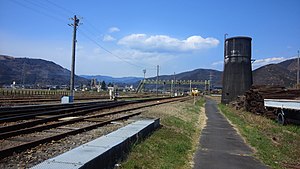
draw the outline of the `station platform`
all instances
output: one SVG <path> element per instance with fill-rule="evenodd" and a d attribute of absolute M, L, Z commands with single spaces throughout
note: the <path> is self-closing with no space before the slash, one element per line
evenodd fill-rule
<path fill-rule="evenodd" d="M 59 168 L 70 169 L 84 169 L 113 168 L 129 151 L 132 145 L 139 140 L 144 138 L 150 134 L 160 126 L 160 119 L 147 119 L 143 120 L 139 120 L 117 130 L 104 136 L 98 138 L 90 142 L 84 144 L 69 151 L 55 157 L 47 160 L 31 168 L 32 169 L 55 169 Z"/>

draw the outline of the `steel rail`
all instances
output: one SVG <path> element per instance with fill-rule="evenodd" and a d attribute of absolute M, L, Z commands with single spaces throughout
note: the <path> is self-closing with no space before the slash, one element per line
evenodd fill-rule
<path fill-rule="evenodd" d="M 121 120 L 137 115 L 142 113 L 140 112 L 136 112 L 138 113 L 130 113 L 130 114 L 108 120 L 91 125 L 78 129 L 59 134 L 45 138 L 40 139 L 26 143 L 20 144 L 22 145 L 15 146 L 8 148 L 0 150 L 0 159 L 1 159 L 15 153 L 21 152 L 25 150 L 39 145 L 39 144 L 43 144 L 49 142 L 53 140 L 58 140 L 62 138 L 66 137 L 70 135 L 73 135 L 91 130 L 96 128 L 110 123 L 113 121 Z"/>
<path fill-rule="evenodd" d="M 110 108 L 117 106 L 123 106 L 121 105 L 131 104 L 127 102 L 123 102 L 121 103 L 117 102 L 115 103 L 108 104 L 104 105 L 99 105 L 97 106 L 80 108 L 80 110 L 76 109 L 74 110 L 75 112 L 66 113 L 62 114 L 54 115 L 50 117 L 26 122 L 20 123 L 13 125 L 6 126 L 0 127 L 0 133 L 1 133 L 18 129 L 24 128 L 31 127 L 35 125 L 42 124 L 48 122 L 52 120 L 58 120 L 58 119 L 70 116 L 76 116 L 83 115 L 89 113 L 93 111 Z"/>
<path fill-rule="evenodd" d="M 68 108 L 60 107 L 57 109 L 55 109 L 55 106 L 53 110 L 41 111 L 43 110 L 34 111 L 36 110 L 28 111 L 31 113 L 23 113 L 6 117 L 4 117 L 0 118 L 0 122 L 9 122 L 13 121 L 24 120 L 36 117 L 36 116 L 45 115 L 50 115 L 63 113 L 70 112 L 77 110 L 82 110 L 94 107 L 98 107 L 100 106 L 107 105 L 107 103 L 103 103 L 99 102 L 101 103 L 95 103 L 86 105 L 82 105 L 73 107 L 66 107 Z M 122 104 L 119 102 L 112 102 L 108 104 L 119 104 Z"/>
<path fill-rule="evenodd" d="M 22 134 L 26 134 L 44 130 L 60 126 L 77 122 L 85 120 L 85 119 L 102 117 L 107 115 L 116 114 L 126 111 L 131 111 L 139 109 L 167 103 L 177 101 L 181 101 L 185 100 L 181 98 L 181 99 L 170 100 L 156 103 L 147 105 L 137 106 L 139 107 L 125 109 L 111 112 L 107 113 L 103 113 L 95 115 L 83 117 L 81 117 L 74 119 L 66 121 L 62 121 L 44 125 L 29 127 L 26 124 L 27 128 L 20 128 L 19 130 L 15 127 L 11 127 L 10 130 L 6 130 L 6 132 L 4 132 L 0 133 L 0 139 L 4 139 L 10 137 L 11 137 Z M 51 121 L 50 119 L 48 122 Z"/>
<path fill-rule="evenodd" d="M 6 132 L 23 128 L 31 127 L 35 125 L 42 124 L 47 122 L 50 120 L 55 120 L 69 116 L 74 116 L 83 115 L 93 111 L 105 109 L 110 108 L 117 106 L 121 106 L 130 104 L 146 102 L 151 101 L 161 100 L 165 99 L 169 99 L 170 97 L 166 98 L 155 98 L 139 100 L 130 101 L 114 102 L 110 102 L 112 103 L 108 105 L 104 105 L 100 107 L 95 106 L 93 107 L 79 109 L 83 111 L 74 110 L 78 112 L 74 112 L 55 115 L 48 118 L 40 119 L 35 120 L 27 122 L 23 122 L 18 124 L 0 127 L 0 133 L 2 133 Z M 44 115 L 46 114 L 42 114 L 40 115 Z"/>
<path fill-rule="evenodd" d="M 52 136 L 45 138 L 43 138 L 33 141 L 19 145 L 0 150 L 0 159 L 1 159 L 15 153 L 21 152 L 27 149 L 37 146 L 37 145 L 49 142 L 53 140 L 58 140 L 65 137 L 70 135 L 74 135 L 80 133 L 97 128 L 110 123 L 114 121 L 125 119 L 142 113 L 143 112 L 138 112 L 136 113 L 130 113 L 126 115 L 119 117 L 107 120 L 101 122 L 97 122 L 96 124 L 91 125 L 78 129 L 62 133 Z M 182 101 L 187 99 L 189 98 L 186 97 L 182 98 L 173 98 L 165 101 L 153 103 L 153 104 L 141 106 L 134 108 L 130 108 L 128 109 L 115 111 L 107 113 L 97 114 L 99 115 L 88 116 L 81 119 L 79 120 L 85 120 L 85 119 L 101 117 L 113 114 L 117 114 L 122 112 L 135 110 L 140 109 L 146 107 L 154 106 L 156 105 L 163 104 L 176 101 Z M 76 122 L 76 120 L 75 119 L 72 123 Z M 49 128 L 53 128 L 56 126 L 53 126 Z M 152 99 L 153 102 L 156 99 Z M 143 101 L 137 101 L 138 102 L 136 103 L 141 102 Z M 64 123 L 68 125 L 68 122 Z M 42 130 L 46 130 L 48 128 L 46 128 Z M 62 126 L 60 125 L 59 125 L 55 127 Z"/>
<path fill-rule="evenodd" d="M 63 108 L 74 107 L 84 105 L 86 105 L 98 103 L 113 102 L 111 101 L 100 101 L 102 102 L 96 101 L 92 101 L 94 102 L 88 102 L 72 103 L 60 104 L 62 103 L 57 104 L 53 104 L 35 105 L 22 106 L 6 107 L 0 107 L 0 116 L 2 116 L 12 114 L 16 114 L 27 113 L 33 111 L 43 111 L 47 110 Z"/>
<path fill-rule="evenodd" d="M 66 106 L 79 105 L 93 103 L 98 103 L 99 101 L 90 101 L 92 102 L 87 102 L 73 103 L 69 103 L 63 104 L 59 103 L 53 104 L 33 105 L 28 105 L 16 106 L 0 107 L 0 114 L 8 114 L 15 113 L 28 112 L 28 110 L 32 111 L 32 109 L 44 109 L 53 107 L 57 107 L 61 106 L 62 107 Z M 157 99 L 161 99 L 165 97 L 160 97 L 158 98 L 145 98 L 148 100 Z M 130 98 L 140 98 L 138 97 L 122 97 L 119 99 Z M 113 102 L 111 101 L 100 101 L 102 102 Z"/>
<path fill-rule="evenodd" d="M 25 97 L 23 98 L 0 98 L 0 105 L 6 103 L 13 104 L 28 105 L 26 104 L 20 104 L 23 103 L 30 103 L 37 102 L 35 103 L 44 102 L 59 102 L 61 101 L 60 98 L 31 98 Z M 83 97 L 75 98 L 75 100 L 100 100 L 109 99 L 109 96 L 99 96 L 97 97 Z M 124 99 L 139 98 L 143 98 L 140 96 L 121 96 L 117 98 L 120 99 Z M 149 95 L 148 97 L 150 97 Z M 5 105 L 4 107 L 6 107 Z"/>

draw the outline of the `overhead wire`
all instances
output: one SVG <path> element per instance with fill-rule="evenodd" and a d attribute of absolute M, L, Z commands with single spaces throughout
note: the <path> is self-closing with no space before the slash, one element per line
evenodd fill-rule
<path fill-rule="evenodd" d="M 103 34 L 99 32 L 102 32 L 98 29 L 100 28 L 98 28 L 93 24 L 86 18 L 82 19 L 86 22 L 84 23 L 87 23 L 87 25 L 91 26 L 89 27 L 93 29 L 93 34 L 97 34 L 100 33 L 100 35 Z"/>
<path fill-rule="evenodd" d="M 156 70 L 155 68 L 151 68 L 147 66 L 141 66 L 131 62 L 117 55 L 109 50 L 105 48 L 101 45 L 95 40 L 90 37 L 86 34 L 81 31 L 80 32 L 84 34 L 85 37 L 94 43 L 102 49 L 113 56 L 133 66 L 145 69 L 145 68 L 149 70 Z M 86 18 L 84 18 L 85 23 L 86 23 L 91 27 L 89 28 L 93 28 L 94 31 L 89 30 L 91 29 L 83 28 L 84 29 L 88 32 L 94 36 L 98 36 L 100 37 L 101 33 L 98 35 L 99 31 L 100 33 L 99 29 Z M 74 14 L 74 12 L 53 2 L 48 0 L 45 1 L 59 8 L 65 12 L 66 13 L 70 14 Z M 153 67 L 156 67 L 156 65 L 153 65 Z M 82 29 L 77 29 L 80 30 Z"/>
<path fill-rule="evenodd" d="M 67 14 L 70 15 L 74 15 L 76 14 L 72 11 L 66 8 L 64 8 L 64 7 L 57 4 L 48 0 L 45 1 L 52 5 L 58 8 L 59 8 Z"/>
<path fill-rule="evenodd" d="M 58 15 L 58 13 L 62 14 L 61 12 L 63 11 L 59 11 L 55 10 L 48 5 L 43 3 L 44 1 L 28 0 L 22 0 L 33 5 L 39 8 L 41 8 L 44 10 L 42 11 L 47 11 L 53 15 L 56 15 L 54 16 Z M 61 17 L 60 14 L 59 17 Z M 67 17 L 62 17 L 65 18 Z M 64 13 L 63 15 L 65 15 Z M 68 14 L 67 16 L 69 16 Z"/>
<path fill-rule="evenodd" d="M 28 9 L 35 12 L 51 18 L 60 22 L 66 23 L 64 22 L 66 21 L 61 18 L 66 18 L 65 15 L 66 14 L 67 15 L 74 14 L 74 12 L 51 1 L 47 0 L 43 1 L 45 2 L 52 5 L 54 7 L 58 8 L 65 13 L 64 15 L 63 17 L 59 17 L 57 16 L 57 11 L 53 12 L 53 8 L 49 8 L 49 6 L 45 7 L 46 4 L 37 3 L 40 1 L 35 1 L 25 0 L 25 2 L 29 2 L 26 4 L 22 3 L 16 0 L 11 0 L 11 2 L 13 2 L 18 5 Z M 124 62 L 130 65 L 143 69 L 152 70 L 156 70 L 155 68 L 144 66 L 139 65 L 127 60 L 112 52 L 98 43 L 98 42 L 89 36 L 80 29 L 78 29 L 82 35 L 106 52 Z M 85 28 L 83 29 L 95 36 L 99 36 L 95 34 L 100 30 L 85 18 L 86 23 L 91 27 L 89 28 L 93 28 L 95 32 L 93 32 L 90 30 Z M 48 10 L 52 10 L 51 14 L 50 14 L 44 11 L 50 11 Z M 157 67 L 155 66 L 153 65 L 153 67 Z M 61 12 L 58 13 L 62 14 Z M 52 14 L 55 13 L 56 15 Z"/>
<path fill-rule="evenodd" d="M 31 7 L 33 6 L 28 6 L 28 3 L 26 6 L 25 4 L 20 2 L 16 0 L 12 0 L 9 2 L 12 2 L 18 5 L 28 9 L 32 11 L 43 15 L 51 18 L 57 21 L 65 23 L 65 20 L 62 19 L 54 15 L 52 15 L 41 10 L 39 10 L 35 8 Z M 38 7 L 40 5 L 38 5 L 36 4 L 28 1 L 26 1 L 33 5 Z M 41 7 L 39 7 L 39 8 L 43 8 Z"/>

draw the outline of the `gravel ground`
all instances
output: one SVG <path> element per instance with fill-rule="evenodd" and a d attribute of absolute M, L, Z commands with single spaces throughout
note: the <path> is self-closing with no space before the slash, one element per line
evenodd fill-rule
<path fill-rule="evenodd" d="M 8 126 L 22 123 L 32 121 L 34 121 L 34 119 L 30 119 L 28 120 L 21 120 L 13 122 L 8 122 L 0 123 L 0 127 Z"/>
<path fill-rule="evenodd" d="M 99 137 L 107 134 L 118 129 L 119 128 L 124 126 L 129 123 L 125 121 L 121 122 L 123 123 L 111 124 L 107 125 L 103 127 L 99 128 L 83 133 L 78 134 L 73 136 L 70 136 L 60 140 L 45 144 L 37 146 L 38 147 L 33 148 L 21 153 L 13 155 L 13 156 L 2 159 L 1 158 L 0 164 L 0 168 L 5 168 L 9 169 L 16 168 L 28 168 L 33 166 L 45 160 L 63 153 L 72 149 L 80 145 L 95 139 Z"/>
<path fill-rule="evenodd" d="M 72 149 L 82 144 L 86 143 L 99 137 L 105 135 L 122 127 L 138 119 L 145 118 L 157 118 L 162 114 L 156 112 L 175 113 L 182 114 L 178 112 L 178 106 L 182 107 L 186 104 L 183 102 L 172 102 L 174 103 L 169 103 L 161 105 L 140 109 L 135 111 L 145 111 L 141 115 L 137 116 L 125 121 L 119 121 L 90 131 L 72 136 L 67 137 L 63 139 L 50 142 L 52 143 L 43 144 L 28 150 L 0 160 L 0 168 L 12 169 L 13 168 L 28 168 L 33 166 L 45 160 L 53 157 L 63 153 Z M 67 126 L 72 127 L 76 128 L 88 122 L 80 122 L 73 124 Z M 42 134 L 36 135 L 37 136 L 44 135 Z M 0 139 L 1 147 L 3 142 L 2 143 Z M 52 130 L 55 131 L 55 129 Z"/>

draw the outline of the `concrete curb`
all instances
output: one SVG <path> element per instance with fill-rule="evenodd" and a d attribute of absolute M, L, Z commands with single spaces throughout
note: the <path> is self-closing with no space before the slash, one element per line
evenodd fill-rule
<path fill-rule="evenodd" d="M 160 119 L 149 119 L 145 120 L 140 120 L 130 124 L 115 131 L 104 136 L 98 138 L 92 141 L 82 145 L 62 154 L 55 157 L 47 160 L 31 168 L 34 169 L 55 169 L 59 168 L 70 169 L 84 169 L 113 168 L 116 163 L 126 155 L 129 151 L 132 145 L 138 141 L 138 140 L 143 139 L 150 134 L 160 126 Z"/>

